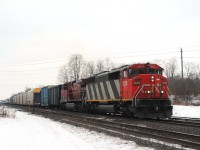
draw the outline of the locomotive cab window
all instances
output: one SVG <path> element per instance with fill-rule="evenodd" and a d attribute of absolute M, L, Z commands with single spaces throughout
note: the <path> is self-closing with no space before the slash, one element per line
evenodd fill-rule
<path fill-rule="evenodd" d="M 139 68 L 138 71 L 139 74 L 147 74 L 147 72 L 146 68 Z"/>
<path fill-rule="evenodd" d="M 148 68 L 148 73 L 150 74 L 154 74 L 155 73 L 155 69 L 153 68 Z"/>
<path fill-rule="evenodd" d="M 158 74 L 162 75 L 162 71 L 164 70 L 160 69 L 157 69 L 156 72 L 156 74 Z"/>
<path fill-rule="evenodd" d="M 133 68 L 132 68 L 128 70 L 128 77 L 132 77 L 137 74 L 137 70 Z"/>

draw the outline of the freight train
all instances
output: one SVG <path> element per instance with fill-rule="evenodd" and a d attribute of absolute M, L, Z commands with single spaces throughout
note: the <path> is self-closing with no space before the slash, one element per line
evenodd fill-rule
<path fill-rule="evenodd" d="M 51 86 L 47 86 L 40 89 L 40 91 L 35 89 L 26 93 L 22 93 L 12 96 L 10 100 L 11 104 L 28 105 L 43 107 L 47 107 L 58 108 L 82 112 L 95 113 L 100 113 L 121 114 L 125 116 L 133 116 L 141 118 L 170 118 L 172 114 L 172 109 L 171 102 L 169 99 L 169 95 L 168 80 L 163 75 L 163 68 L 156 64 L 145 63 L 147 64 L 137 64 L 127 65 L 114 69 L 111 71 L 105 71 L 90 77 L 86 78 L 76 81 L 68 82 L 62 85 Z M 29 101 L 29 97 L 30 96 L 26 97 L 22 95 L 28 95 L 28 93 L 32 93 L 31 99 Z M 39 102 L 36 96 L 36 95 L 40 94 L 40 98 Z"/>

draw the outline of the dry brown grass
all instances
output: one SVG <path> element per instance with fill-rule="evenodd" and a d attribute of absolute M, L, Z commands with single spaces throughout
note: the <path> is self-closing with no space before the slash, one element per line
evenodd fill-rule
<path fill-rule="evenodd" d="M 6 106 L 0 106 L 0 117 L 13 118 L 15 118 L 16 114 L 16 110 L 8 107 Z"/>

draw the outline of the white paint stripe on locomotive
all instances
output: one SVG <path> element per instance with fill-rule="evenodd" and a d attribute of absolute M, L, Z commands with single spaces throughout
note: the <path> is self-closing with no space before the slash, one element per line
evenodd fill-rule
<path fill-rule="evenodd" d="M 120 95 L 120 87 L 119 80 L 114 80 L 114 82 L 116 86 L 118 94 Z"/>
<path fill-rule="evenodd" d="M 103 99 L 107 99 L 105 92 L 105 88 L 104 87 L 103 82 L 100 82 L 101 90 L 102 88 Z"/>
<path fill-rule="evenodd" d="M 90 86 L 92 95 L 92 99 L 95 99 L 95 96 L 93 86 L 91 83 Z"/>
<path fill-rule="evenodd" d="M 106 81 L 107 86 L 109 94 L 111 99 L 115 99 L 115 98 L 112 87 L 111 86 L 110 81 Z"/>
<path fill-rule="evenodd" d="M 96 82 L 95 86 L 97 94 L 98 100 L 102 99 L 100 97 L 99 89 L 97 84 Z"/>
<path fill-rule="evenodd" d="M 86 87 L 87 99 L 91 100 L 89 99 L 92 99 L 90 97 L 88 85 L 89 86 L 87 83 Z"/>

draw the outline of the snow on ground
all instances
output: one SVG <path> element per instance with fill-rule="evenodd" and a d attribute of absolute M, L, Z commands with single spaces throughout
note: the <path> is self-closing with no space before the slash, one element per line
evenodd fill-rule
<path fill-rule="evenodd" d="M 127 150 L 138 150 L 151 149 L 137 146 L 134 142 L 130 141 L 122 140 L 121 139 L 105 135 L 106 134 L 96 132 L 81 128 L 53 121 L 49 119 L 31 115 L 23 112 L 16 112 L 16 118 L 0 118 L 0 148 L 2 149 L 11 150 L 15 149 L 16 150 L 58 150 L 56 149 L 63 150 L 86 150 L 84 149 L 91 150 Z"/>
<path fill-rule="evenodd" d="M 200 106 L 189 106 L 177 105 L 173 105 L 173 116 L 176 117 L 185 117 L 196 118 L 200 118 Z"/>

